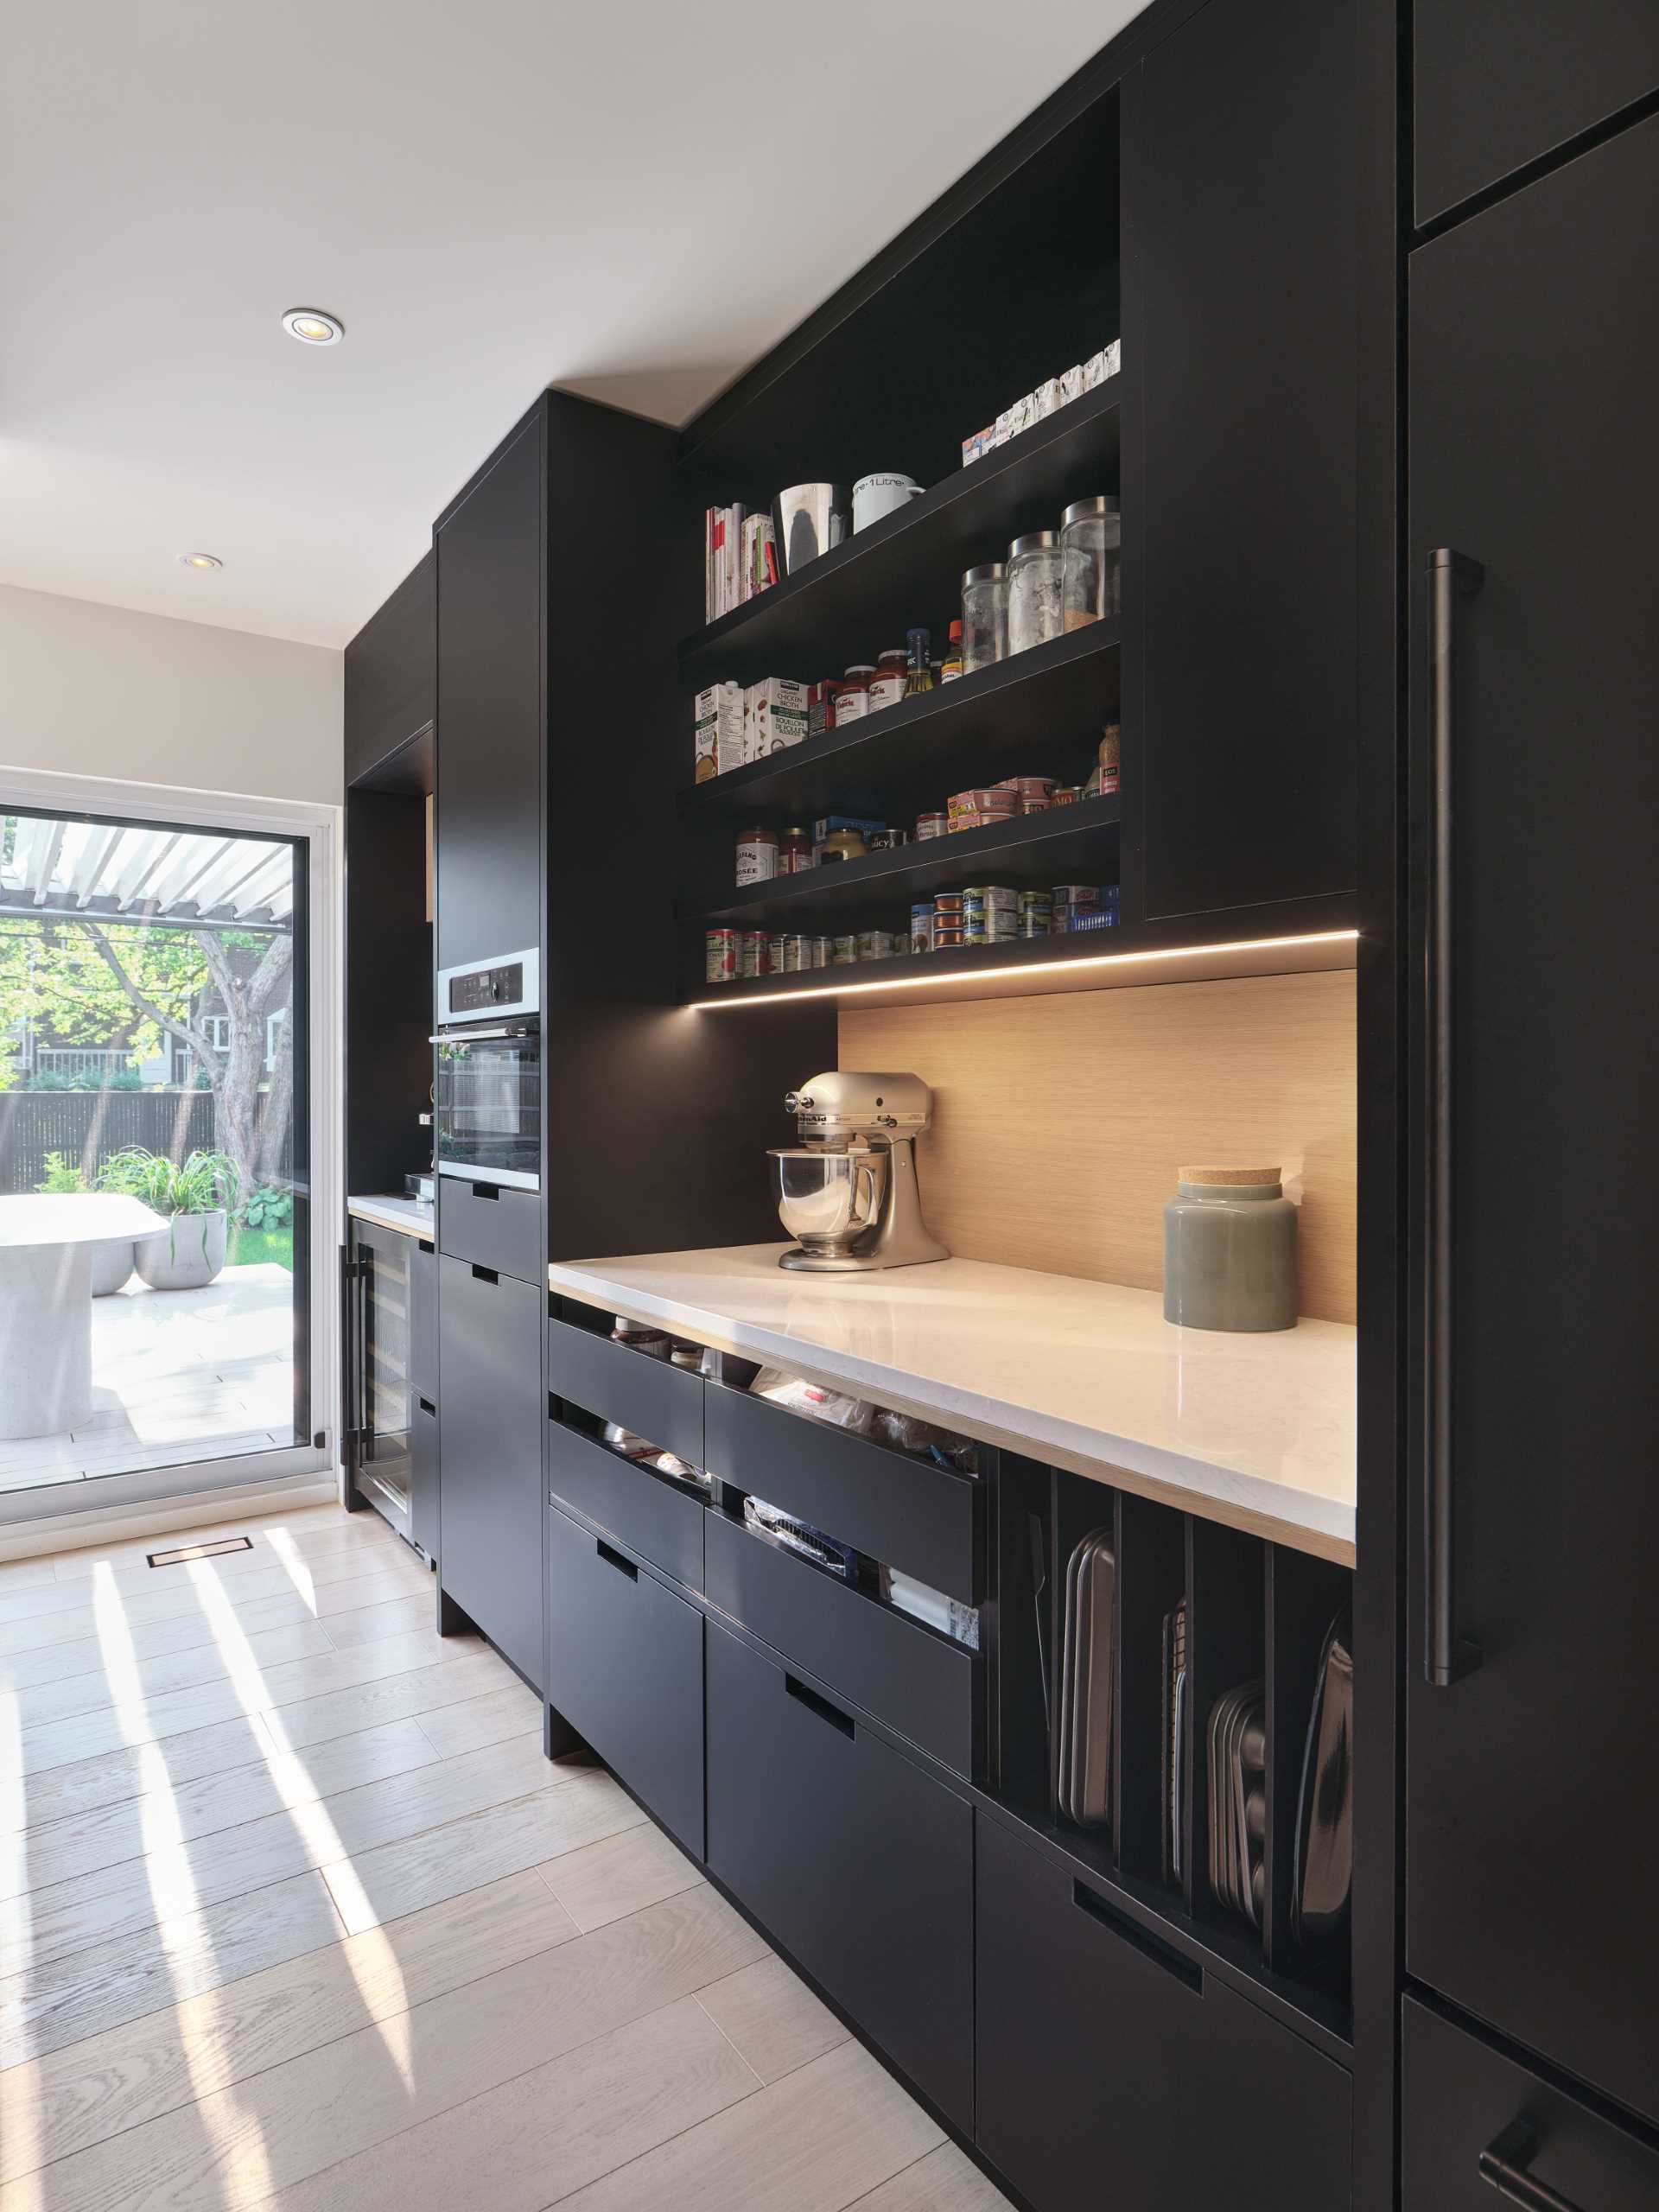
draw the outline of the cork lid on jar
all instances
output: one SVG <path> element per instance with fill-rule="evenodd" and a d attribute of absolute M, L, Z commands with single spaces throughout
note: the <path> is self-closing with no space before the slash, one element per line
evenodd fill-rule
<path fill-rule="evenodd" d="M 1283 1171 L 1279 1167 L 1252 1167 L 1205 1166 L 1183 1166 L 1178 1168 L 1178 1179 L 1183 1183 L 1221 1186 L 1249 1187 L 1276 1185 L 1281 1182 Z"/>

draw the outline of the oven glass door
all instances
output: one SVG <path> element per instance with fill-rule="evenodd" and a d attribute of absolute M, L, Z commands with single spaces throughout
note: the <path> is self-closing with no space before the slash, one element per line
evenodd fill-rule
<path fill-rule="evenodd" d="M 441 1173 L 527 1189 L 539 1188 L 541 1095 L 540 1036 L 536 1027 L 522 1026 L 442 1033 L 436 1040 L 435 1129 L 437 1165 Z"/>

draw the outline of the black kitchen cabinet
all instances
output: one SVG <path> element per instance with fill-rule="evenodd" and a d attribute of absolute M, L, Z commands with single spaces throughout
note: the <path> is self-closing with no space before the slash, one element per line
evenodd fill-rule
<path fill-rule="evenodd" d="M 1349 891 L 1355 883 L 1357 410 L 1353 13 L 1321 0 L 1212 0 L 1159 45 L 1126 81 L 1124 111 L 1125 795 L 1143 794 L 1145 916 L 1194 916 Z"/>
<path fill-rule="evenodd" d="M 1419 778 L 1446 761 L 1451 844 L 1429 918 L 1449 930 L 1447 1147 L 1427 1272 L 1437 1406 L 1445 1404 L 1446 1444 L 1414 1455 L 1407 1809 L 1406 1964 L 1412 1976 L 1606 2095 L 1659 2122 L 1659 1895 L 1640 1871 L 1659 1802 L 1644 1717 L 1659 1650 L 1653 1594 L 1659 1513 L 1652 1464 L 1659 1418 L 1649 1256 L 1659 1244 L 1659 1192 L 1645 1166 L 1659 1109 L 1659 1061 L 1644 997 L 1659 963 L 1659 896 L 1651 828 L 1659 813 L 1659 630 L 1653 620 L 1651 518 L 1659 501 L 1652 378 L 1659 328 L 1650 243 L 1659 222 L 1659 121 L 1645 121 L 1421 247 L 1411 258 L 1410 551 Z M 1438 638 L 1451 675 L 1435 736 L 1427 704 L 1431 560 L 1479 563 L 1447 574 Z"/>
<path fill-rule="evenodd" d="M 970 1807 L 873 1735 L 841 1707 L 710 1622 L 706 1624 L 708 1865 L 958 2128 L 971 2130 L 973 2052 L 973 1814 Z"/>
<path fill-rule="evenodd" d="M 548 1516 L 547 1614 L 548 1633 L 547 1696 L 557 1711 L 683 1845 L 701 1859 L 703 1854 L 703 1618 L 698 1610 L 645 1570 L 626 1550 L 549 1504 Z"/>
<path fill-rule="evenodd" d="M 1485 0 L 1417 0 L 1413 11 L 1416 222 L 1428 223 L 1659 88 L 1659 10 L 1648 0 L 1507 0 L 1500 11 Z"/>
<path fill-rule="evenodd" d="M 976 2139 L 980 2148 L 1039 2212 L 1071 2212 L 1096 2202 L 1141 2206 L 1217 2205 L 1232 2212 L 1338 2212 L 1349 2202 L 1351 2076 L 1327 2059 L 995 1822 L 981 1815 L 976 1834 Z"/>
<path fill-rule="evenodd" d="M 441 1394 L 439 1407 L 441 1468 L 440 1580 L 442 1589 L 535 1688 L 542 1676 L 542 1445 L 541 1337 L 545 1297 L 533 1287 L 441 1255 L 439 1259 Z"/>
<path fill-rule="evenodd" d="M 436 618 L 435 557 L 430 550 L 346 647 L 343 658 L 346 782 L 353 785 L 372 774 L 434 721 Z"/>
<path fill-rule="evenodd" d="M 1492 2212 L 1500 2200 L 1541 2212 L 1649 2212 L 1659 2201 L 1659 2153 L 1547 2081 L 1411 1999 L 1403 2006 L 1402 2212 Z"/>
<path fill-rule="evenodd" d="M 435 531 L 437 632 L 436 964 L 442 969 L 539 947 L 542 941 L 541 785 L 543 752 L 542 605 L 542 440 L 537 410 L 440 520 Z"/>
<path fill-rule="evenodd" d="M 438 1262 L 435 1246 L 423 1240 L 405 1240 L 410 1243 L 409 1268 L 410 1433 L 410 1535 L 429 1560 L 437 1558 L 439 1528 L 439 1476 L 437 1414 L 439 1363 Z"/>

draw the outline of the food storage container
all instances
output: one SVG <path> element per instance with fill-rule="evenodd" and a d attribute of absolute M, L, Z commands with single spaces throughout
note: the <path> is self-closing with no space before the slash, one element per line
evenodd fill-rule
<path fill-rule="evenodd" d="M 962 671 L 965 675 L 990 665 L 1007 655 L 1007 575 L 1003 563 L 994 563 L 969 569 L 962 578 Z"/>
<path fill-rule="evenodd" d="M 1077 501 L 1065 509 L 1061 518 L 1060 543 L 1062 548 L 1064 628 L 1068 632 L 1121 611 L 1121 517 L 1117 499 L 1102 496 Z"/>
<path fill-rule="evenodd" d="M 1058 533 L 1042 530 L 1015 539 L 1010 546 L 1006 565 L 1007 579 L 1007 652 L 1015 655 L 1061 635 L 1063 626 L 1063 555 Z"/>
<path fill-rule="evenodd" d="M 1177 1196 L 1165 1206 L 1165 1319 L 1182 1326 L 1219 1331 L 1262 1332 L 1293 1328 L 1297 1321 L 1296 1206 L 1283 1197 L 1281 1169 L 1199 1166 L 1179 1167 Z"/>

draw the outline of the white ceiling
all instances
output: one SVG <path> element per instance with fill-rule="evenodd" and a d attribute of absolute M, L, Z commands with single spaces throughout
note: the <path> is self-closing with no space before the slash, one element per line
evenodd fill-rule
<path fill-rule="evenodd" d="M 288 0 L 275 8 L 198 0 L 83 0 L 10 12 L 0 87 L 0 582 L 328 645 L 346 641 L 424 550 L 431 518 L 541 387 L 556 382 L 677 423 L 779 337 L 1140 10 L 1135 0 Z M 347 324 L 343 346 L 308 349 L 284 334 L 279 315 L 296 304 L 327 308 Z M 222 571 L 200 575 L 177 564 L 186 550 L 221 556 Z"/>

